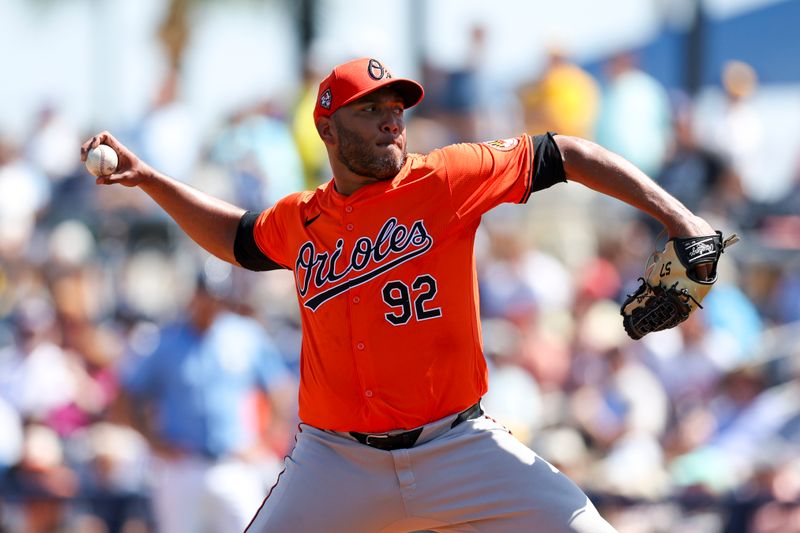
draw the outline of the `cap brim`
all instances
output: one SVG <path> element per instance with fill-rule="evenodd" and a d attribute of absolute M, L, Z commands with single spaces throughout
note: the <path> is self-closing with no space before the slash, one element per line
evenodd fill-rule
<path fill-rule="evenodd" d="M 393 79 L 395 78 L 389 78 L 369 88 L 357 93 L 341 104 L 339 108 L 343 107 L 355 101 L 364 96 L 382 88 L 390 86 L 400 94 L 403 100 L 405 109 L 411 108 L 419 103 L 424 97 L 424 89 L 420 84 L 413 80 L 405 78 Z"/>

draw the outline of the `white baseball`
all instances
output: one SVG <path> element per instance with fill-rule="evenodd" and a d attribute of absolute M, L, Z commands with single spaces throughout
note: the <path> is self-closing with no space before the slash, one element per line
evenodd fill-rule
<path fill-rule="evenodd" d="M 118 157 L 116 152 L 109 146 L 104 144 L 100 144 L 88 152 L 85 164 L 88 171 L 95 176 L 105 176 L 111 174 L 116 170 L 118 163 Z"/>

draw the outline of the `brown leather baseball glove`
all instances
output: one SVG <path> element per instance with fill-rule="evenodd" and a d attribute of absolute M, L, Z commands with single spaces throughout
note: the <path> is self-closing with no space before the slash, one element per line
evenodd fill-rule
<path fill-rule="evenodd" d="M 654 252 L 648 260 L 640 287 L 623 302 L 621 309 L 625 331 L 633 339 L 639 339 L 651 332 L 672 328 L 687 319 L 696 308 L 701 307 L 701 302 L 711 289 L 717 278 L 717 264 L 721 255 L 726 248 L 739 240 L 735 233 L 723 241 L 721 232 L 717 231 L 714 235 L 670 239 L 663 250 Z M 708 265 L 707 274 L 703 276 L 698 275 L 698 267 L 702 265 Z"/>

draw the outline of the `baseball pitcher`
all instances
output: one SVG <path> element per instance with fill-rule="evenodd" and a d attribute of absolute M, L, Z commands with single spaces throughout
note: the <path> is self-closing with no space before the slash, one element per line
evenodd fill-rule
<path fill-rule="evenodd" d="M 105 131 L 83 144 L 82 156 L 101 143 L 113 146 L 120 158 L 115 174 L 97 178 L 97 184 L 138 186 L 153 198 L 201 246 L 222 259 L 251 270 L 289 269 L 294 275 L 303 331 L 299 403 L 300 431 L 284 470 L 247 527 L 249 532 L 403 532 L 422 529 L 453 532 L 613 532 L 580 488 L 481 411 L 480 398 L 487 392 L 487 368 L 482 351 L 473 243 L 482 214 L 503 202 L 525 204 L 533 193 L 569 179 L 630 204 L 660 220 L 673 238 L 716 236 L 715 231 L 626 160 L 586 140 L 551 133 L 445 147 L 427 154 L 407 154 L 404 111 L 423 100 L 423 87 L 413 80 L 394 77 L 381 61 L 364 57 L 335 67 L 320 85 L 313 119 L 327 150 L 334 177 L 316 190 L 291 194 L 262 212 L 247 212 L 179 183 L 148 166 Z M 662 326 L 642 304 L 629 306 L 626 328 L 641 336 Z M 722 243 L 715 237 L 709 241 L 716 252 L 691 266 L 692 277 L 706 284 Z"/>

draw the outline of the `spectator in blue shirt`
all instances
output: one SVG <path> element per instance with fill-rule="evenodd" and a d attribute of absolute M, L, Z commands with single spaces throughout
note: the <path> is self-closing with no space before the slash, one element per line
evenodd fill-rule
<path fill-rule="evenodd" d="M 185 318 L 163 328 L 156 348 L 150 355 L 139 357 L 123 370 L 121 383 L 132 423 L 147 438 L 153 451 L 152 494 L 153 508 L 159 531 L 179 533 L 242 531 L 274 480 L 279 458 L 269 451 L 257 414 L 257 391 L 266 391 L 274 421 L 289 421 L 295 409 L 296 384 L 268 335 L 257 321 L 226 311 L 223 301 L 201 282 L 191 301 Z"/>

